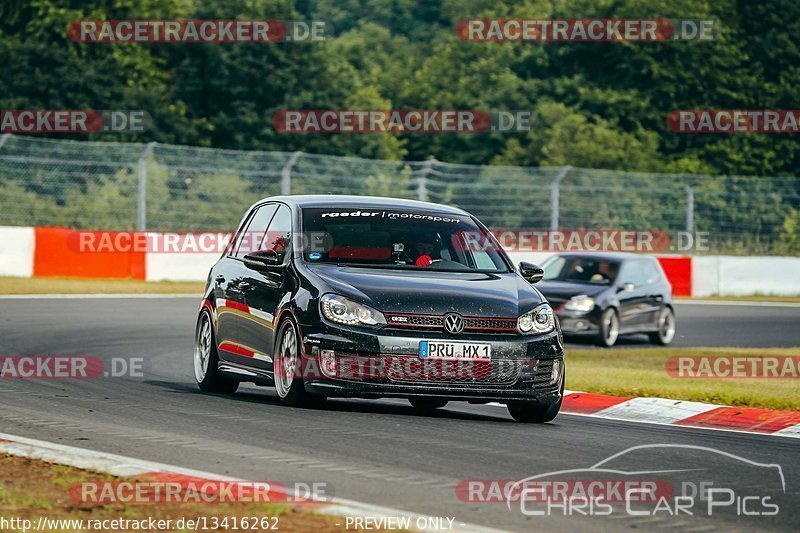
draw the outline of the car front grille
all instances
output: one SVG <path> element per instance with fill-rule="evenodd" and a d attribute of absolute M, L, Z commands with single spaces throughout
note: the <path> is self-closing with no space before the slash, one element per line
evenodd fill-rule
<path fill-rule="evenodd" d="M 542 391 L 549 390 L 557 385 L 551 381 L 554 359 L 522 359 L 498 358 L 490 361 L 480 360 L 448 360 L 421 358 L 410 355 L 384 355 L 366 356 L 351 354 L 337 354 L 336 361 L 335 378 L 351 381 L 384 383 L 431 388 L 467 389 L 474 387 L 485 389 L 529 388 Z"/>
<path fill-rule="evenodd" d="M 444 331 L 444 317 L 436 315 L 426 315 L 387 313 L 388 327 L 392 329 L 432 331 Z M 464 317 L 465 326 L 463 331 L 479 333 L 506 333 L 511 334 L 516 333 L 517 320 L 512 318 L 470 317 Z"/>

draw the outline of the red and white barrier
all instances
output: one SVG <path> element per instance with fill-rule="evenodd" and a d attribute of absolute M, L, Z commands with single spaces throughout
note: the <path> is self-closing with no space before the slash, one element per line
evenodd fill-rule
<path fill-rule="evenodd" d="M 704 403 L 660 398 L 630 398 L 583 392 L 566 391 L 561 412 L 630 421 L 766 434 L 794 438 L 800 437 L 800 413 L 793 411 L 772 410 L 759 408 L 722 406 Z"/>
<path fill-rule="evenodd" d="M 22 277 L 32 277 L 34 273 L 35 232 L 33 227 L 16 227 L 0 226 L 0 275 Z"/>
<path fill-rule="evenodd" d="M 0 227 L 0 275 L 23 277 L 62 277 L 132 279 L 152 281 L 205 281 L 211 267 L 220 257 L 219 251 L 183 253 L 134 249 L 127 251 L 81 251 L 77 238 L 84 233 L 57 227 Z M 659 255 L 658 259 L 672 284 L 674 296 L 704 297 L 714 295 L 728 296 L 765 295 L 800 296 L 800 258 L 766 256 L 756 257 Z M 546 252 L 511 252 L 508 253 L 514 262 L 525 261 L 540 263 L 551 254 Z"/>

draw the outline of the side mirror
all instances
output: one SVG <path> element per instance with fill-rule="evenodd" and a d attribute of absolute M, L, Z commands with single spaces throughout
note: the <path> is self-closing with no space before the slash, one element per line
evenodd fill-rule
<path fill-rule="evenodd" d="M 253 270 L 260 271 L 272 270 L 281 265 L 281 261 L 278 253 L 272 250 L 262 250 L 249 253 L 244 256 L 243 259 L 245 266 Z"/>
<path fill-rule="evenodd" d="M 519 262 L 519 268 L 520 274 L 530 283 L 534 284 L 542 280 L 544 275 L 544 271 L 542 268 L 535 264 L 527 262 Z"/>
<path fill-rule="evenodd" d="M 635 285 L 633 283 L 627 282 L 629 283 L 624 283 L 618 288 L 618 292 L 627 292 L 632 291 L 635 289 Z"/>

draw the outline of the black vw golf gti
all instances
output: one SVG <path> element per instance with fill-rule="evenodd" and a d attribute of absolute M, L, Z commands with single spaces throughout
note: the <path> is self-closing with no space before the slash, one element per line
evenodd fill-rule
<path fill-rule="evenodd" d="M 656 258 L 639 254 L 598 252 L 579 252 L 553 255 L 543 263 L 544 280 L 538 287 L 553 306 L 565 335 L 592 335 L 599 346 L 612 347 L 621 335 L 638 334 L 647 334 L 652 343 L 666 346 L 672 342 L 676 333 L 676 321 L 672 301 L 672 288 L 664 272 Z"/>
<path fill-rule="evenodd" d="M 314 405 L 329 397 L 406 398 L 418 409 L 435 409 L 455 400 L 476 403 L 503 402 L 517 422 L 545 422 L 553 419 L 560 409 L 564 386 L 563 340 L 556 316 L 544 297 L 533 286 L 544 274 L 538 266 L 522 262 L 517 270 L 485 227 L 464 210 L 430 203 L 382 198 L 331 195 L 271 197 L 250 207 L 222 258 L 212 268 L 197 322 L 194 364 L 196 380 L 203 391 L 234 393 L 241 381 L 274 387 L 281 401 L 290 405 Z"/>

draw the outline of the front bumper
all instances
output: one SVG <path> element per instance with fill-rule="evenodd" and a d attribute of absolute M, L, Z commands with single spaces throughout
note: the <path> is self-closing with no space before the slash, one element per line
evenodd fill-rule
<path fill-rule="evenodd" d="M 453 336 L 438 332 L 415 332 L 391 330 L 368 331 L 341 328 L 324 323 L 317 332 L 303 336 L 304 358 L 320 371 L 303 377 L 306 390 L 326 396 L 371 398 L 390 397 L 410 398 L 431 397 L 477 402 L 525 400 L 551 405 L 560 399 L 564 376 L 563 347 L 557 330 L 544 336 L 526 337 L 515 334 L 473 334 Z M 464 361 L 436 362 L 419 358 L 419 343 L 423 340 L 490 343 L 492 347 L 492 363 Z M 334 372 L 322 362 L 323 351 L 326 361 L 335 360 Z M 343 372 L 342 364 L 348 365 Z"/>

